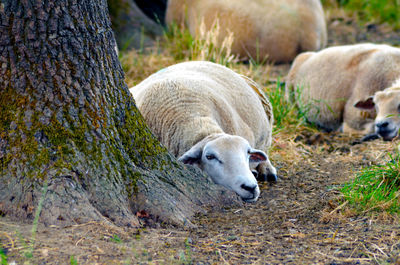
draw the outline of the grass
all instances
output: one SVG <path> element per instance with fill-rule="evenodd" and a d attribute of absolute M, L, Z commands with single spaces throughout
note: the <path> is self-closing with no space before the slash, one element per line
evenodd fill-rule
<path fill-rule="evenodd" d="M 0 248 L 0 264 L 3 265 L 7 265 L 8 263 L 7 258 L 7 254 L 6 256 L 5 251 L 1 246 Z M 1 244 L 1 240 L 0 242 Z"/>
<path fill-rule="evenodd" d="M 278 79 L 275 86 L 267 90 L 267 95 L 273 107 L 274 119 L 274 133 L 277 133 L 282 130 L 291 128 L 294 130 L 300 125 L 306 125 L 306 119 L 305 117 L 307 112 L 306 108 L 299 109 L 297 105 L 293 103 L 288 103 L 285 99 L 285 84 Z"/>
<path fill-rule="evenodd" d="M 357 211 L 364 213 L 374 211 L 386 211 L 390 213 L 400 213 L 400 154 L 397 154 L 395 158 L 389 157 L 392 159 L 387 163 L 383 165 L 376 165 L 362 169 L 356 176 L 354 180 L 349 183 L 345 184 L 341 191 L 343 193 L 345 200 L 349 201 L 349 204 L 355 207 Z"/>
<path fill-rule="evenodd" d="M 176 61 L 189 60 L 206 60 L 228 66 L 233 63 L 238 61 L 237 57 L 231 53 L 231 49 L 233 41 L 233 33 L 225 37 L 221 37 L 221 30 L 218 19 L 216 20 L 210 30 L 206 30 L 205 21 L 201 21 L 199 32 L 194 38 L 189 30 L 183 27 L 173 24 L 165 31 L 164 36 L 163 49 L 168 51 Z"/>
<path fill-rule="evenodd" d="M 42 193 L 35 211 L 35 215 L 32 226 L 31 231 L 31 237 L 27 241 L 17 230 L 16 233 L 19 238 L 20 243 L 22 246 L 21 250 L 23 251 L 22 255 L 25 259 L 24 264 L 30 264 L 33 262 L 36 238 L 37 228 L 39 223 L 39 219 L 43 204 L 47 191 L 48 186 L 46 180 L 42 189 Z M 2 245 L 0 245 L 0 265 L 4 265 L 8 264 L 7 249 L 3 249 Z"/>
<path fill-rule="evenodd" d="M 185 61 L 202 60 L 214 62 L 227 66 L 231 66 L 238 63 L 237 57 L 231 54 L 231 48 L 233 41 L 233 34 L 223 38 L 220 35 L 220 27 L 217 20 L 210 31 L 206 31 L 203 21 L 199 33 L 197 37 L 193 37 L 188 29 L 179 26 L 175 24 L 171 25 L 164 33 L 163 38 L 156 47 L 145 51 L 141 50 L 132 50 L 128 52 L 121 52 L 120 59 L 124 71 L 126 75 L 126 81 L 129 87 L 135 85 L 153 73 L 161 69 L 170 65 Z"/>
<path fill-rule="evenodd" d="M 192 258 L 191 245 L 188 238 L 187 238 L 184 243 L 185 245 L 185 251 L 181 250 L 179 254 L 179 260 L 181 264 L 183 264 L 188 265 L 193 263 Z"/>
<path fill-rule="evenodd" d="M 78 263 L 75 257 L 74 256 L 70 256 L 70 264 L 73 265 L 78 265 Z"/>
<path fill-rule="evenodd" d="M 353 13 L 358 17 L 360 21 L 366 23 L 370 22 L 377 23 L 387 23 L 393 26 L 398 29 L 400 28 L 400 0 L 323 0 L 322 2 L 326 7 L 335 6 L 344 9 Z"/>

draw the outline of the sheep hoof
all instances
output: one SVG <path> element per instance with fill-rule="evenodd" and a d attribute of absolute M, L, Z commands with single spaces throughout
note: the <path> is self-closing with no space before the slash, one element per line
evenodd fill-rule
<path fill-rule="evenodd" d="M 380 138 L 379 134 L 373 133 L 371 134 L 366 135 L 359 140 L 357 140 L 351 143 L 351 145 L 355 145 L 360 144 L 364 142 L 375 140 Z"/>
<path fill-rule="evenodd" d="M 257 181 L 266 182 L 264 181 L 272 182 L 276 182 L 278 178 L 276 174 L 268 173 L 261 173 L 263 174 L 258 174 Z"/>

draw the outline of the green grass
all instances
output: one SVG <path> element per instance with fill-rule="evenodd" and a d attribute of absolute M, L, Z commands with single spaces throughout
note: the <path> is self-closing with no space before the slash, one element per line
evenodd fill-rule
<path fill-rule="evenodd" d="M 273 108 L 274 120 L 274 134 L 278 133 L 284 130 L 290 132 L 297 130 L 301 125 L 303 129 L 306 127 L 309 129 L 314 129 L 317 127 L 313 124 L 307 121 L 307 115 L 311 109 L 312 106 L 309 104 L 302 104 L 300 96 L 294 96 L 297 95 L 301 95 L 302 87 L 296 87 L 296 93 L 292 92 L 290 98 L 291 98 L 290 102 L 286 101 L 285 96 L 285 83 L 281 82 L 279 77 L 274 88 L 268 89 L 270 90 L 266 93 Z"/>
<path fill-rule="evenodd" d="M 0 248 L 0 264 L 3 265 L 7 265 L 8 263 L 7 259 L 7 255 L 4 253 L 6 252 L 1 246 Z M 1 244 L 1 240 L 0 242 Z"/>
<path fill-rule="evenodd" d="M 78 263 L 75 257 L 74 256 L 70 256 L 70 264 L 73 265 L 78 265 Z"/>
<path fill-rule="evenodd" d="M 301 112 L 298 108 L 296 104 L 286 102 L 285 97 L 285 84 L 278 79 L 274 88 L 270 89 L 267 95 L 270 101 L 273 108 L 274 120 L 274 132 L 277 133 L 285 128 L 289 125 L 295 127 L 301 124 L 305 124 L 305 112 Z"/>
<path fill-rule="evenodd" d="M 353 181 L 344 185 L 344 186 L 341 190 L 345 200 L 349 201 L 349 204 L 355 207 L 357 211 L 361 212 L 380 211 L 386 211 L 390 213 L 400 213 L 400 153 L 393 159 L 390 155 L 391 160 L 387 164 L 374 166 L 365 168 L 358 173 Z"/>
<path fill-rule="evenodd" d="M 168 49 L 169 54 L 173 56 L 174 60 L 178 61 L 182 61 L 186 59 L 192 59 L 193 55 L 190 52 L 195 42 L 194 38 L 187 29 L 181 29 L 177 24 L 171 24 L 164 32 L 164 42 L 162 42 L 163 49 Z"/>
<path fill-rule="evenodd" d="M 381 23 L 386 22 L 391 25 L 398 29 L 400 28 L 400 0 L 323 0 L 322 2 L 325 6 L 329 6 L 333 4 L 337 5 L 337 6 L 346 10 L 354 12 L 359 18 L 363 22 L 368 22 Z"/>
<path fill-rule="evenodd" d="M 114 235 L 114 236 L 110 238 L 110 242 L 111 240 L 112 242 L 121 244 L 122 242 L 122 241 L 118 235 Z"/>

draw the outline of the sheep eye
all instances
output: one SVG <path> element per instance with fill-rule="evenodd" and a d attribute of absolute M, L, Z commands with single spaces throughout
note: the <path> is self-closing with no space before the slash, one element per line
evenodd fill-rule
<path fill-rule="evenodd" d="M 206 159 L 209 160 L 217 159 L 216 158 L 216 156 L 212 154 L 208 154 L 207 156 L 206 154 Z"/>

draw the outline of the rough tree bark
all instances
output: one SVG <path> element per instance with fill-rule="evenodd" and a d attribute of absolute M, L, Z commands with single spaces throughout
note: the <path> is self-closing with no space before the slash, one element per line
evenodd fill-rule
<path fill-rule="evenodd" d="M 83 0 L 2 0 L 0 4 L 0 214 L 22 218 L 32 218 L 40 200 L 44 198 L 40 220 L 46 224 L 64 225 L 92 220 L 108 220 L 121 225 L 139 225 L 135 212 L 143 210 L 162 221 L 182 224 L 190 219 L 196 211 L 202 210 L 202 205 L 217 205 L 221 203 L 237 202 L 237 196 L 217 186 L 197 171 L 185 169 L 154 138 L 145 125 L 124 82 L 124 75 L 113 47 L 115 42 L 109 19 L 106 0 L 97 1 Z"/>
<path fill-rule="evenodd" d="M 127 49 L 131 48 L 142 49 L 153 46 L 158 37 L 162 35 L 163 29 L 161 23 L 157 23 L 146 16 L 133 0 L 108 0 L 109 7 L 113 30 L 114 30 L 119 48 Z"/>

